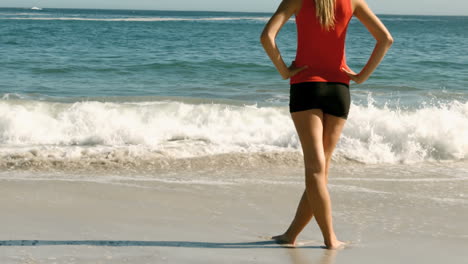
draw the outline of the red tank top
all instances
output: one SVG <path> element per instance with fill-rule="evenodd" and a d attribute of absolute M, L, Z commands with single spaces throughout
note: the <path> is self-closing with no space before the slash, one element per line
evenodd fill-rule
<path fill-rule="evenodd" d="M 351 0 L 336 0 L 335 7 L 335 28 L 331 28 L 330 31 L 323 29 L 316 16 L 315 0 L 302 0 L 302 6 L 299 12 L 296 16 L 297 36 L 297 52 L 295 62 L 296 66 L 300 67 L 308 64 L 308 68 L 302 71 L 290 79 L 291 84 L 303 82 L 341 82 L 349 85 L 350 79 L 347 75 L 340 70 L 343 67 L 349 69 L 346 63 L 345 46 L 345 42 L 348 25 L 353 15 Z"/>

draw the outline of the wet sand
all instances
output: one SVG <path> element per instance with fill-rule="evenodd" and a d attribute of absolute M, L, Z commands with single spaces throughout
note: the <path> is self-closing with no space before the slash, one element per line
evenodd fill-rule
<path fill-rule="evenodd" d="M 287 228 L 303 189 L 302 185 L 259 181 L 255 183 L 221 184 L 206 182 L 197 184 L 179 183 L 165 183 L 158 181 L 113 180 L 100 182 L 87 180 L 39 179 L 2 179 L 0 186 L 2 215 L 0 222 L 2 229 L 0 241 L 0 263 L 294 263 L 318 263 L 323 264 L 346 263 L 464 263 L 468 257 L 468 204 L 464 198 L 435 201 L 428 198 L 434 186 L 424 181 L 412 183 L 393 181 L 374 181 L 356 180 L 353 175 L 337 175 L 336 169 L 330 183 L 336 232 L 341 240 L 351 241 L 351 245 L 342 251 L 324 250 L 320 233 L 316 223 L 312 222 L 300 236 L 299 241 L 309 241 L 306 245 L 294 249 L 281 247 L 266 238 L 280 233 Z M 438 186 L 456 192 L 466 190 L 467 180 L 439 182 Z M 398 192 L 414 193 L 412 195 L 402 195 Z M 416 194 L 407 188 L 420 191 Z"/>

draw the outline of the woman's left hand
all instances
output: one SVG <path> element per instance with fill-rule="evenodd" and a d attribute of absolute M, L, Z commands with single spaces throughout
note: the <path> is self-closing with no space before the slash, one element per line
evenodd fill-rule
<path fill-rule="evenodd" d="M 283 76 L 283 79 L 288 79 L 294 76 L 304 70 L 308 68 L 308 66 L 306 65 L 301 67 L 297 67 L 295 64 L 295 62 L 294 60 L 288 68 L 288 76 Z"/>

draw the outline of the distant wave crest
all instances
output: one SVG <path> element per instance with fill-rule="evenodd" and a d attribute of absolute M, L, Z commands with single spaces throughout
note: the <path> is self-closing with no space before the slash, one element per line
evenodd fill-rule
<path fill-rule="evenodd" d="M 270 18 L 266 17 L 216 17 L 194 18 L 172 17 L 133 17 L 109 18 L 100 18 L 78 17 L 5 17 L 0 19 L 23 20 L 59 20 L 82 21 L 116 21 L 139 22 L 150 22 L 173 21 L 236 21 L 240 20 L 255 21 L 266 21 Z"/>

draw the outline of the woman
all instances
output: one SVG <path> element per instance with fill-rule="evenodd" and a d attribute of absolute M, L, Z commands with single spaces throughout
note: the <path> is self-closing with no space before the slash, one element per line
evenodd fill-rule
<path fill-rule="evenodd" d="M 347 118 L 350 104 L 349 84 L 350 79 L 359 84 L 367 80 L 382 60 L 394 40 L 386 28 L 370 9 L 364 0 L 283 0 L 275 13 L 268 22 L 261 36 L 262 45 L 283 79 L 290 79 L 290 100 L 289 109 L 302 146 L 305 168 L 305 190 L 299 203 L 294 220 L 284 234 L 272 238 L 279 243 L 295 245 L 297 236 L 314 216 L 321 230 L 326 248 L 335 250 L 345 244 L 337 239 L 332 225 L 331 202 L 327 187 L 329 167 L 333 151 L 338 141 Z M 348 24 L 354 14 L 366 27 L 376 40 L 376 45 L 366 65 L 359 73 L 355 73 L 346 65 L 345 50 L 345 40 Z M 282 27 L 294 13 L 296 17 L 298 40 L 296 60 L 287 68 L 275 43 L 275 38 Z"/>

